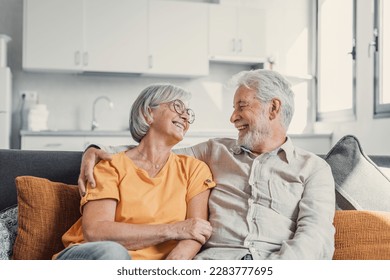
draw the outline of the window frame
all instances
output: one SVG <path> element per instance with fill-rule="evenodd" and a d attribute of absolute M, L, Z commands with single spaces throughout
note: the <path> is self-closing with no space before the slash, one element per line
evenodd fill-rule
<path fill-rule="evenodd" d="M 381 47 L 381 31 L 383 27 L 381 22 L 382 18 L 382 14 L 381 13 L 383 0 L 374 0 L 374 19 L 373 40 L 369 45 L 374 48 L 374 101 L 374 118 L 390 118 L 390 103 L 380 103 L 380 97 L 382 90 L 382 85 L 381 81 L 383 77 L 381 71 L 381 63 L 383 63 L 383 53 Z"/>
<path fill-rule="evenodd" d="M 316 76 L 317 78 L 315 83 L 316 101 L 316 122 L 336 122 L 351 121 L 356 120 L 356 54 L 356 49 L 357 27 L 357 0 L 351 0 L 353 5 L 353 11 L 352 34 L 353 38 L 351 44 L 352 66 L 352 109 L 336 110 L 328 112 L 320 112 L 320 97 L 321 93 L 320 86 L 319 76 L 321 65 L 319 60 L 319 56 L 320 50 L 319 51 L 320 29 L 319 23 L 320 17 L 319 12 L 319 1 L 322 0 L 317 0 L 316 3 L 316 44 L 317 57 L 316 66 Z"/>

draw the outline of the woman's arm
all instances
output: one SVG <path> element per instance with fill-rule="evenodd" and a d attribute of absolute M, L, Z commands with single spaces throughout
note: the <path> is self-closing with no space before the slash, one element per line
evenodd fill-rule
<path fill-rule="evenodd" d="M 191 199 L 188 204 L 187 219 L 192 218 L 198 218 L 208 220 L 208 200 L 210 192 L 209 189 L 200 193 Z M 181 240 L 177 245 L 171 252 L 166 259 L 192 259 L 199 251 L 201 247 L 204 243 L 199 243 L 198 241 L 191 239 Z M 212 228 L 210 226 L 210 230 L 207 234 L 206 242 L 210 236 L 212 232 Z"/>
<path fill-rule="evenodd" d="M 99 200 L 90 201 L 84 205 L 82 221 L 83 227 L 83 234 L 86 241 L 95 241 L 108 240 L 115 241 L 123 245 L 129 250 L 135 250 L 144 248 L 161 243 L 168 240 L 193 240 L 194 243 L 199 244 L 199 247 L 207 241 L 211 233 L 211 227 L 208 221 L 204 218 L 194 215 L 189 216 L 185 221 L 172 224 L 144 225 L 122 223 L 120 222 L 115 222 L 115 215 L 117 203 L 115 199 L 103 199 Z"/>

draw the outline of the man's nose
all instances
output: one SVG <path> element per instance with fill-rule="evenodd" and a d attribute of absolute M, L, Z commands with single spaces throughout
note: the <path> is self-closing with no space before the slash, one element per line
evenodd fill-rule
<path fill-rule="evenodd" d="M 233 123 L 239 119 L 239 116 L 237 112 L 235 111 L 237 110 L 234 110 L 230 118 L 230 122 Z"/>

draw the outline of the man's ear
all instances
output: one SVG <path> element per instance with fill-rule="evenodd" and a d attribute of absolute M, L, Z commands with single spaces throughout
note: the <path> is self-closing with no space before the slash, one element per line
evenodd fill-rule
<path fill-rule="evenodd" d="M 281 106 L 281 101 L 279 99 L 275 98 L 273 99 L 272 99 L 269 110 L 269 115 L 271 120 L 275 119 L 278 114 L 279 114 Z"/>

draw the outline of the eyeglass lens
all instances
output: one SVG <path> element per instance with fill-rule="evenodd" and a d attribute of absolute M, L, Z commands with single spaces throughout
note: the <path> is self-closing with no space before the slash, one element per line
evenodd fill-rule
<path fill-rule="evenodd" d="M 188 116 L 188 121 L 191 125 L 194 122 L 195 118 L 195 114 L 192 109 L 188 108 L 186 108 L 183 102 L 179 100 L 175 100 L 173 103 L 173 106 L 177 114 L 178 113 L 180 115 L 184 114 L 184 112 L 186 112 Z"/>

